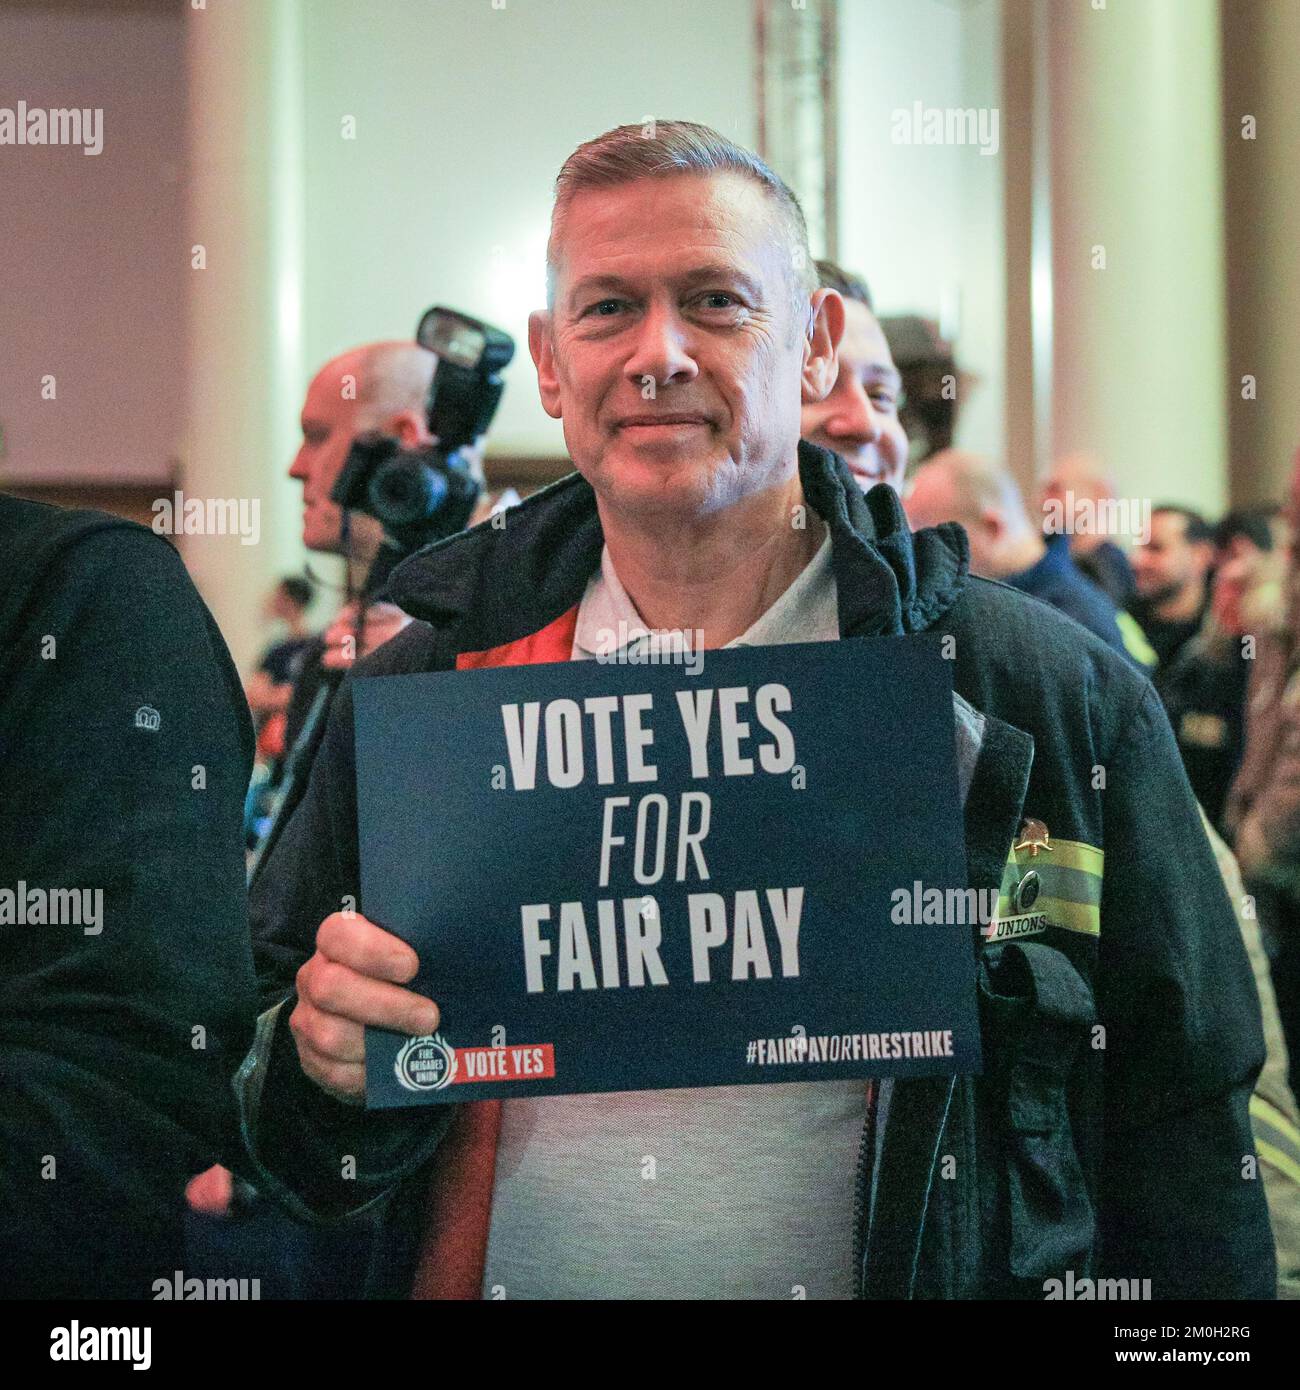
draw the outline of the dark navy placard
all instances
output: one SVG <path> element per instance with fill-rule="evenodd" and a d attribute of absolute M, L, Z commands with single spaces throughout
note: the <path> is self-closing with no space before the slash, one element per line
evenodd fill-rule
<path fill-rule="evenodd" d="M 438 1002 L 442 1019 L 437 1037 L 419 1040 L 367 1029 L 367 1106 L 380 1107 L 499 1098 L 876 1076 L 969 1073 L 981 1069 L 970 926 L 898 925 L 890 919 L 895 890 L 967 885 L 956 768 L 951 671 L 932 638 L 896 637 L 707 651 L 696 675 L 686 666 L 576 662 L 361 679 L 354 684 L 362 913 L 414 946 L 422 964 L 412 987 Z M 639 725 L 653 734 L 642 755 L 655 780 L 629 781 L 622 705 L 611 718 L 613 782 L 600 783 L 592 714 L 581 714 L 583 778 L 571 788 L 551 784 L 546 733 L 548 702 L 650 696 Z M 638 803 L 649 794 L 667 798 L 664 877 L 649 884 L 634 878 Z M 535 787 L 516 789 L 502 708 L 539 702 Z M 677 692 L 713 690 L 705 776 L 696 776 Z M 709 833 L 697 843 L 709 876 L 701 882 L 694 850 L 684 850 L 685 881 L 676 881 L 683 794 L 709 797 Z M 657 957 L 668 983 L 657 983 L 643 954 L 643 984 L 629 982 L 627 919 L 635 933 L 660 931 Z M 720 692 L 738 688 L 748 699 L 725 698 L 749 733 L 731 740 L 730 757 L 751 759 L 752 775 L 725 775 Z M 803 889 L 797 941 L 798 977 L 787 976 L 776 915 L 794 916 L 796 887 Z M 550 918 L 531 913 L 542 992 L 528 992 L 523 908 L 546 904 Z M 612 810 L 609 883 L 600 886 L 605 801 L 631 798 Z M 722 900 L 701 922 L 693 950 L 689 897 L 708 893 Z M 649 804 L 642 873 L 652 872 L 660 803 Z M 771 691 L 758 718 L 758 691 L 774 684 L 789 691 L 790 709 Z M 732 979 L 738 919 L 743 927 L 742 979 Z M 698 832 L 703 805 L 695 798 L 686 828 Z M 708 983 L 694 979 L 700 953 L 710 966 Z M 762 936 L 771 978 L 758 978 Z M 612 925 L 601 922 L 600 900 L 612 902 Z M 794 740 L 791 758 L 776 723 Z"/>

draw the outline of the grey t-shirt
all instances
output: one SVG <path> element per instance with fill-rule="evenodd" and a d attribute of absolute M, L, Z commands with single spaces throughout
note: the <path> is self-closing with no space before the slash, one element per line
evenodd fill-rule
<path fill-rule="evenodd" d="M 852 1263 L 854 1189 L 865 1110 L 865 1082 L 848 1080 L 608 1094 L 504 1101 L 483 1290 L 486 1298 L 849 1298 L 855 1289 Z M 771 608 L 731 646 L 838 639 L 837 596 L 828 536 L 813 559 Z M 606 553 L 581 602 L 572 656 L 576 661 L 609 652 L 612 633 L 636 643 L 650 640 Z"/>

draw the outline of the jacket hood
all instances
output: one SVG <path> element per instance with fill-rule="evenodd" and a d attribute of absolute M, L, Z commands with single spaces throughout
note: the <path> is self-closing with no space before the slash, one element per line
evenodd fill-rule
<path fill-rule="evenodd" d="M 599 563 L 604 541 L 594 491 L 576 472 L 539 491 L 515 507 L 470 529 L 432 544 L 403 561 L 389 578 L 388 595 L 406 612 L 437 627 L 461 624 L 460 647 L 487 647 L 525 637 L 577 604 Z M 864 496 L 841 457 L 803 440 L 798 446 L 801 483 L 809 506 L 829 525 L 843 636 L 909 634 L 929 628 L 955 601 L 967 583 L 969 551 L 964 531 L 954 523 L 911 533 L 895 490 L 881 483 Z"/>

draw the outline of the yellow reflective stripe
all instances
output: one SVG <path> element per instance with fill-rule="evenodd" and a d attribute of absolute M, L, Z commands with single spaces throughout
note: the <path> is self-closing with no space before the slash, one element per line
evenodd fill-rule
<path fill-rule="evenodd" d="M 1100 935 L 1100 912 L 1096 905 L 1079 903 L 1061 898 L 1043 895 L 1034 902 L 1032 910 L 1045 915 L 1050 925 L 1061 927 L 1074 932 L 1096 936 Z"/>
<path fill-rule="evenodd" d="M 1031 907 L 1025 911 L 1030 915 L 1044 915 L 1050 925 L 1087 935 L 1100 936 L 1100 913 L 1098 905 L 1081 903 L 1058 897 L 1040 894 Z M 1009 895 L 1004 894 L 999 897 L 998 920 L 1004 920 L 1013 915 L 1013 906 Z"/>
<path fill-rule="evenodd" d="M 1259 1094 L 1251 1094 L 1249 1105 L 1249 1110 L 1253 1120 L 1275 1131 L 1275 1137 L 1287 1146 L 1289 1152 L 1261 1138 L 1257 1131 L 1255 1136 L 1257 1149 L 1262 1157 L 1300 1184 L 1300 1131 L 1289 1117 Z"/>
<path fill-rule="evenodd" d="M 1038 864 L 1054 864 L 1083 871 L 1102 877 L 1104 864 L 1104 852 L 1086 843 L 1052 839 L 1050 850 L 1040 848 L 1036 855 L 1028 848 L 1018 852 L 1013 849 L 1009 855 L 1009 863 L 1021 868 L 1031 868 Z"/>
<path fill-rule="evenodd" d="M 1104 851 L 1083 842 L 1051 840 L 1051 850 L 1040 849 L 1036 855 L 1029 849 L 1009 851 L 998 903 L 998 917 L 1003 920 L 1015 911 L 1012 896 L 1021 877 L 1030 869 L 1051 865 L 1088 874 L 1100 882 L 1103 876 Z M 1041 893 L 1027 911 L 1047 916 L 1049 924 L 1079 933 L 1100 937 L 1100 911 L 1097 903 L 1082 902 L 1053 894 Z M 1060 887 L 1059 880 L 1053 887 Z"/>
<path fill-rule="evenodd" d="M 1289 1117 L 1264 1096 L 1258 1093 L 1252 1093 L 1250 1100 L 1250 1111 L 1283 1132 L 1288 1132 L 1294 1139 L 1300 1152 L 1300 1132 Z"/>
<path fill-rule="evenodd" d="M 1258 1157 L 1298 1184 L 1300 1184 L 1300 1164 L 1271 1145 L 1257 1138 L 1255 1141 Z"/>
<path fill-rule="evenodd" d="M 1121 608 L 1116 615 L 1116 621 L 1120 631 L 1122 641 L 1128 653 L 1144 666 L 1155 667 L 1158 663 L 1158 655 L 1150 644 L 1138 622 L 1129 614 Z"/>

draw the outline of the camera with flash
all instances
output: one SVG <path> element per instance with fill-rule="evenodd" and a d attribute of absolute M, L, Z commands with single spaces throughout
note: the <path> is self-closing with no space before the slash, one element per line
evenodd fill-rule
<path fill-rule="evenodd" d="M 373 430 L 357 436 L 330 496 L 345 509 L 362 512 L 380 521 L 391 547 L 404 555 L 464 528 L 482 492 L 482 482 L 470 459 L 469 447 L 488 430 L 505 388 L 501 373 L 514 355 L 515 341 L 503 330 L 439 305 L 422 315 L 415 340 L 438 356 L 426 403 L 427 424 L 436 442 L 414 448 L 405 447 L 396 439 Z"/>

